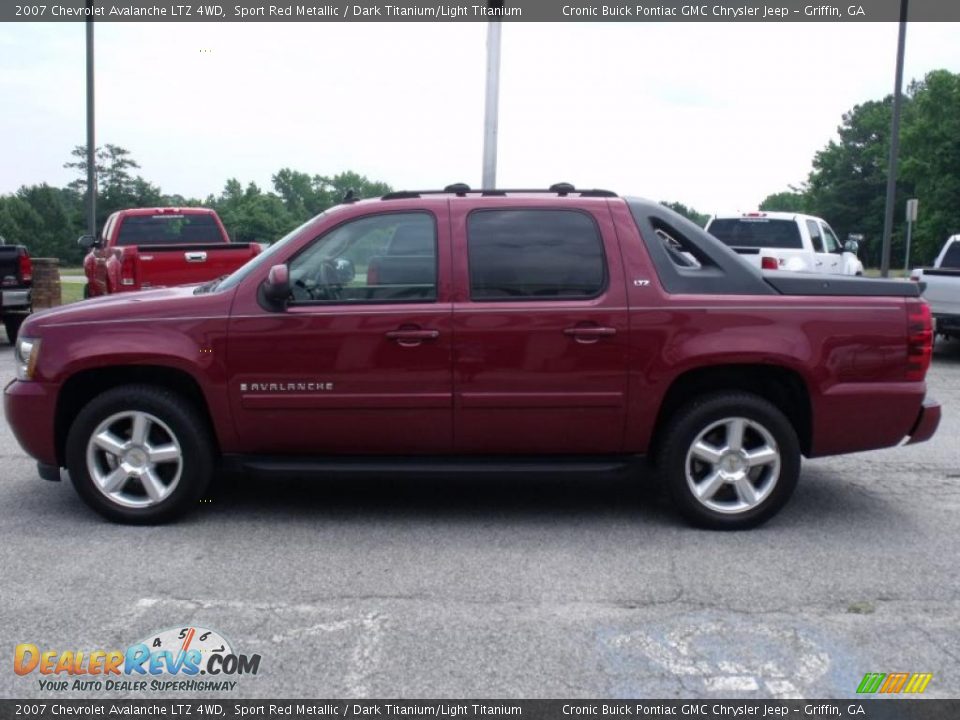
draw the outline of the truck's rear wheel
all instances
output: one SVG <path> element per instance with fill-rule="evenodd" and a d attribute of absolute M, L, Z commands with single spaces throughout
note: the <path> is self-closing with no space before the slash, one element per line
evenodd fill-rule
<path fill-rule="evenodd" d="M 113 389 L 97 397 L 81 410 L 69 431 L 66 448 L 67 464 L 71 479 L 78 493 L 87 504 L 103 516 L 113 521 L 134 524 L 154 524 L 173 520 L 195 507 L 210 481 L 213 465 L 211 445 L 205 424 L 193 407 L 176 394 L 164 389 L 145 385 L 129 385 Z"/>
<path fill-rule="evenodd" d="M 11 315 L 4 318 L 3 321 L 6 333 L 9 341 L 11 345 L 15 344 L 17 339 L 20 328 L 26 317 L 25 315 Z"/>
<path fill-rule="evenodd" d="M 685 406 L 674 415 L 665 431 L 657 458 L 658 469 L 676 506 L 687 519 L 697 525 L 714 529 L 745 529 L 761 524 L 777 513 L 791 496 L 799 477 L 800 463 L 799 444 L 793 427 L 781 411 L 763 398 L 747 393 L 719 393 L 698 399 Z"/>

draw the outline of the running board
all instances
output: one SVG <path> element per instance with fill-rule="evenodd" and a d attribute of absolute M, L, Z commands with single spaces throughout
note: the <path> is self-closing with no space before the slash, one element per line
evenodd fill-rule
<path fill-rule="evenodd" d="M 320 459 L 298 457 L 226 455 L 222 458 L 222 469 L 233 471 L 245 471 L 254 474 L 311 475 L 334 474 L 368 474 L 381 472 L 414 474 L 471 473 L 604 473 L 627 469 L 642 460 L 642 456 L 630 455 L 598 456 L 497 456 L 436 456 L 428 457 L 406 456 L 340 456 Z"/>

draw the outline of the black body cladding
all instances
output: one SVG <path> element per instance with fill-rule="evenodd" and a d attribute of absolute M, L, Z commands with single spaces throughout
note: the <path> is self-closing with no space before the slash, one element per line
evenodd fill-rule
<path fill-rule="evenodd" d="M 675 294 L 838 296 L 866 296 L 919 297 L 921 288 L 916 283 L 882 279 L 868 279 L 860 277 L 832 276 L 776 271 L 763 272 L 747 262 L 734 251 L 694 223 L 659 203 L 637 198 L 625 199 L 641 234 L 662 285 L 668 293 Z M 681 244 L 683 249 L 698 260 L 700 267 L 684 267 L 673 260 L 663 243 L 658 241 L 658 230 L 667 233 Z"/>

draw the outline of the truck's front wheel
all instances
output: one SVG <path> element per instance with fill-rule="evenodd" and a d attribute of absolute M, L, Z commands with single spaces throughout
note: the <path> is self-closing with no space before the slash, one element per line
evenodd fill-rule
<path fill-rule="evenodd" d="M 777 513 L 791 496 L 799 477 L 800 463 L 799 444 L 793 427 L 781 411 L 763 398 L 748 393 L 719 393 L 695 400 L 678 411 L 672 418 L 664 434 L 657 460 L 658 468 L 674 502 L 685 517 L 697 525 L 714 529 L 744 529 L 761 524 Z"/>
<path fill-rule="evenodd" d="M 98 396 L 80 411 L 69 432 L 66 447 L 67 465 L 72 482 L 81 498 L 98 513 L 113 521 L 134 524 L 154 524 L 173 520 L 195 507 L 209 483 L 214 464 L 207 427 L 195 409 L 178 395 L 165 389 L 140 384 L 115 388 Z"/>

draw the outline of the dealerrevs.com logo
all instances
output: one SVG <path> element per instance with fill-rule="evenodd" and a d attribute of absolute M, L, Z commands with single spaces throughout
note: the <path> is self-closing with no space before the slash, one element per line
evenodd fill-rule
<path fill-rule="evenodd" d="M 235 652 L 229 642 L 216 631 L 199 627 L 185 627 L 166 630 L 149 636 L 125 649 L 64 650 L 42 649 L 35 644 L 21 643 L 15 647 L 14 672 L 22 677 L 35 676 L 42 691 L 83 691 L 152 692 L 233 691 L 238 683 L 236 676 L 257 675 L 262 657 L 258 654 L 247 655 Z"/>

